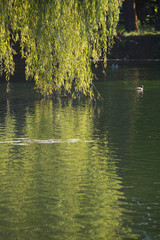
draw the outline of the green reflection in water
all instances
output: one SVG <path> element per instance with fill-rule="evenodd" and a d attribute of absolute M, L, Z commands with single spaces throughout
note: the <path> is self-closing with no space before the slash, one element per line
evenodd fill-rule
<path fill-rule="evenodd" d="M 117 160 L 115 155 L 109 148 L 107 137 L 106 135 L 100 139 L 94 135 L 95 132 L 93 119 L 100 109 L 93 108 L 89 102 L 83 104 L 75 105 L 71 102 L 54 103 L 50 100 L 35 101 L 31 108 L 25 107 L 24 115 L 20 112 L 25 105 L 16 105 L 16 111 L 13 111 L 14 107 L 14 103 L 8 100 L 6 104 L 6 109 L 5 116 L 1 124 L 0 140 L 14 140 L 19 137 L 26 137 L 29 139 L 45 139 L 56 138 L 65 140 L 71 138 L 89 140 L 94 140 L 94 142 L 43 144 L 32 143 L 25 146 L 10 144 L 0 144 L 0 149 L 1 153 L 0 160 L 0 180 L 1 184 L 0 193 L 0 210 L 1 214 L 0 221 L 1 226 L 0 233 L 2 239 L 98 239 L 136 239 L 129 228 L 125 226 L 123 217 L 124 209 L 122 205 L 123 198 L 123 194 L 121 190 L 121 178 L 118 176 L 116 164 Z M 21 122 L 21 132 L 18 131 L 20 122 Z M 16 118 L 18 111 L 20 116 Z"/>

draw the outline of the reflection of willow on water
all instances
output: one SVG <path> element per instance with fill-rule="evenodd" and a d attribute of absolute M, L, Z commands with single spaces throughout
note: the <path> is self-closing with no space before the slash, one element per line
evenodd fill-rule
<path fill-rule="evenodd" d="M 26 109 L 24 117 L 23 132 L 23 137 L 31 139 L 47 139 L 52 138 L 65 139 L 91 139 L 95 142 L 79 142 L 72 144 L 65 142 L 62 144 L 30 144 L 26 146 L 5 145 L 0 145 L 1 157 L 5 159 L 0 164 L 2 174 L 0 178 L 2 185 L 0 194 L 2 202 L 5 201 L 5 213 L 2 220 L 11 227 L 7 230 L 13 239 L 26 239 L 26 235 L 30 234 L 31 238 L 48 239 L 83 239 L 109 239 L 114 240 L 123 239 L 124 236 L 134 238 L 129 228 L 123 226 L 123 209 L 120 205 L 124 195 L 121 191 L 121 180 L 117 175 L 116 158 L 110 150 L 108 146 L 107 136 L 102 139 L 96 139 L 93 134 L 93 124 L 94 112 L 89 103 L 75 107 L 69 102 L 66 106 L 54 105 L 51 100 L 43 101 L 35 101 L 34 110 Z M 14 117 L 8 109 L 4 128 L 9 132 L 7 137 L 13 138 L 20 137 L 16 135 L 15 130 L 19 120 Z"/>
<path fill-rule="evenodd" d="M 70 101 L 65 105 L 58 104 L 54 104 L 52 100 L 42 100 L 35 103 L 35 110 L 33 115 L 27 110 L 25 118 L 26 119 L 24 132 L 28 139 L 34 139 L 59 139 L 63 140 L 72 139 L 80 139 L 91 140 L 92 126 L 92 120 L 94 112 L 89 102 L 83 105 L 75 106 Z"/>

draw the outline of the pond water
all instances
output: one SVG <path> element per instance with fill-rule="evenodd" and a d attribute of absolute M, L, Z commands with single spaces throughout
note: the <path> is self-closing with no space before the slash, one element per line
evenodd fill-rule
<path fill-rule="evenodd" d="M 103 101 L 94 103 L 89 100 L 60 101 L 55 99 L 42 99 L 34 93 L 32 83 L 12 83 L 10 93 L 7 97 L 5 93 L 6 83 L 0 83 L 0 200 L 0 240 L 50 239 L 61 240 L 122 240 L 127 239 L 160 240 L 160 67 L 159 63 L 151 63 L 143 64 L 139 63 L 133 64 L 119 64 L 118 69 L 112 68 L 110 62 L 105 75 L 98 74 L 99 81 L 95 83 L 98 90 L 103 97 Z M 144 84 L 144 92 L 139 94 L 135 90 L 137 86 Z"/>

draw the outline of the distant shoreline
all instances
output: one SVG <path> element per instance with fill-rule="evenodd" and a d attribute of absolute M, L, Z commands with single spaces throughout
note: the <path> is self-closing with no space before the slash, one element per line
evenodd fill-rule
<path fill-rule="evenodd" d="M 140 61 L 160 61 L 160 35 L 147 35 L 141 36 L 116 36 L 115 38 L 115 42 L 108 56 L 108 60 L 117 60 L 131 61 L 135 60 Z"/>

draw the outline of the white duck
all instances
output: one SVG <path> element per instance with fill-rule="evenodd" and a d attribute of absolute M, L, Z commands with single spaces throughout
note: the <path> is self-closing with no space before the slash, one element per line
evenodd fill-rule
<path fill-rule="evenodd" d="M 141 86 L 136 88 L 137 91 L 139 92 L 143 92 L 143 87 L 144 89 L 143 85 Z"/>

